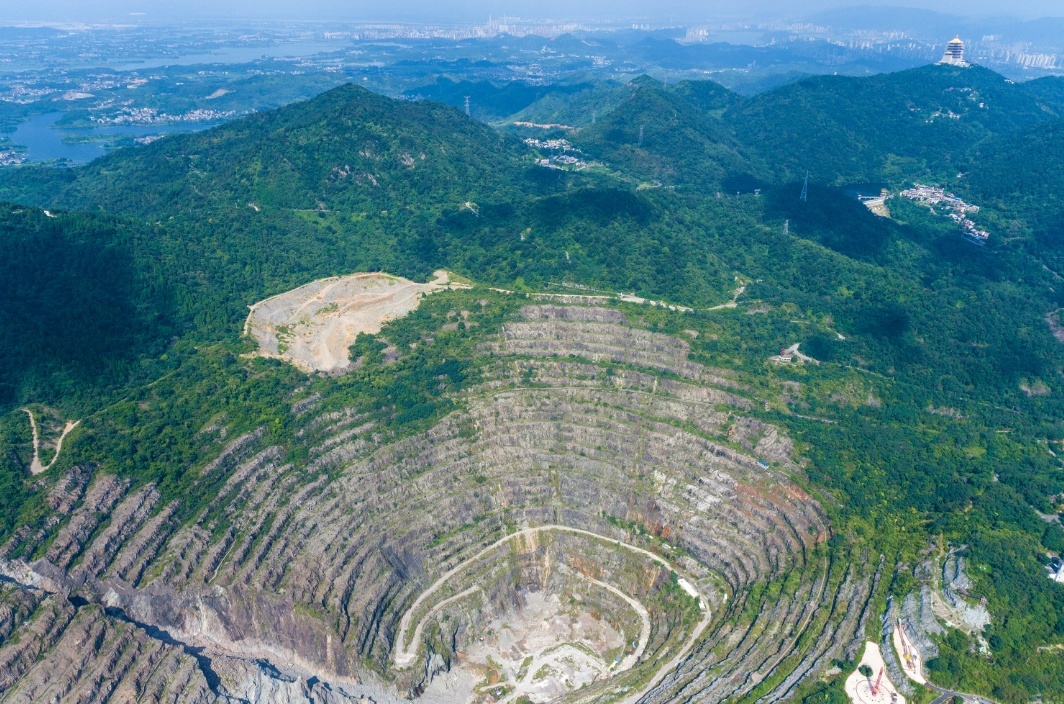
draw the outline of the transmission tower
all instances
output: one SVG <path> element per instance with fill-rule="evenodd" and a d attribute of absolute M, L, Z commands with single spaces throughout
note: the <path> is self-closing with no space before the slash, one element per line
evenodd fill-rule
<path fill-rule="evenodd" d="M 470 108 L 470 96 L 465 96 L 464 102 L 465 112 L 468 117 L 471 113 Z"/>
<path fill-rule="evenodd" d="M 783 228 L 783 234 L 785 235 L 789 235 L 789 218 L 787 221 L 786 219 Z"/>
<path fill-rule="evenodd" d="M 638 144 L 641 147 L 643 143 L 644 127 L 642 124 L 640 127 Z"/>
<path fill-rule="evenodd" d="M 800 197 L 800 202 L 807 202 L 808 189 L 809 173 L 807 169 L 805 176 L 803 186 Z"/>
<path fill-rule="evenodd" d="M 597 111 L 593 110 L 592 115 L 592 125 L 596 124 L 597 116 Z"/>

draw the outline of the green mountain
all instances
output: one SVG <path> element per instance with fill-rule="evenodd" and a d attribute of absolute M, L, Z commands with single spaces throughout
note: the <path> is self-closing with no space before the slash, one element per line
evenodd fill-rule
<path fill-rule="evenodd" d="M 641 79 L 630 84 L 626 100 L 593 125 L 583 128 L 574 138 L 575 143 L 592 157 L 603 160 L 610 165 L 644 180 L 673 184 L 720 185 L 726 178 L 765 171 L 749 155 L 749 148 L 738 141 L 727 125 L 716 115 L 738 97 L 714 84 L 698 85 L 690 82 L 673 89 L 650 79 Z"/>
<path fill-rule="evenodd" d="M 705 81 L 668 86 L 643 78 L 616 90 L 616 107 L 566 137 L 607 169 L 542 169 L 522 143 L 437 102 L 393 101 L 350 86 L 206 132 L 168 138 L 69 170 L 2 169 L 0 221 L 0 607 L 0 695 L 37 701 L 53 690 L 110 702 L 135 689 L 153 703 L 177 691 L 189 701 L 418 697 L 493 643 L 495 623 L 519 624 L 517 605 L 541 618 L 556 600 L 614 646 L 571 650 L 615 664 L 578 695 L 608 700 L 620 686 L 655 701 L 838 703 L 866 639 L 893 653 L 888 625 L 904 621 L 922 650 L 931 682 L 1010 704 L 1064 698 L 1064 588 L 1046 578 L 1045 561 L 1064 550 L 1060 521 L 1064 348 L 1054 335 L 1064 294 L 1050 257 L 1061 149 L 1056 82 L 1016 86 L 985 71 L 929 68 L 866 79 L 820 77 L 746 99 Z M 355 337 L 344 373 L 306 373 L 279 359 L 259 357 L 242 331 L 249 305 L 327 276 L 381 270 L 423 282 L 442 267 L 472 283 L 427 295 L 409 315 L 385 315 L 380 333 Z M 983 248 L 964 240 L 953 222 L 901 197 L 889 201 L 891 218 L 878 217 L 835 186 L 860 180 L 897 184 L 938 175 L 981 204 L 995 234 Z M 479 701 L 490 702 L 556 676 L 538 653 L 501 668 L 497 651 L 478 665 Z M 910 683 L 894 661 L 887 674 L 918 703 L 938 695 Z M 939 632 L 921 606 L 933 599 L 953 610 Z M 806 167 L 812 175 L 806 200 L 798 199 Z M 278 354 L 294 332 L 277 328 Z M 1036 161 L 1044 182 L 1027 186 Z"/>
<path fill-rule="evenodd" d="M 311 279 L 356 270 L 383 270 L 426 279 L 437 265 L 432 235 L 442 214 L 478 210 L 477 203 L 509 202 L 518 194 L 535 195 L 558 176 L 532 166 L 522 145 L 449 107 L 434 103 L 393 101 L 355 86 L 344 86 L 310 100 L 236 121 L 217 129 L 153 143 L 141 149 L 118 152 L 77 169 L 17 169 L 1 174 L 0 196 L 62 211 L 102 211 L 127 219 L 138 262 L 171 291 L 180 329 L 232 335 L 248 304 Z"/>
<path fill-rule="evenodd" d="M 929 172 L 952 176 L 968 150 L 989 137 L 1033 126 L 1063 113 L 1064 105 L 1053 87 L 1060 81 L 1046 82 L 1046 89 L 1023 88 L 988 70 L 976 66 L 963 69 L 941 66 L 932 66 L 867 78 L 813 77 L 755 97 L 733 109 L 725 118 L 743 142 L 751 145 L 771 164 L 778 180 L 800 180 L 808 168 L 811 178 L 821 182 L 837 184 L 876 181 L 902 182 Z"/>
<path fill-rule="evenodd" d="M 423 202 L 426 196 L 439 205 L 494 197 L 511 186 L 520 163 L 518 146 L 480 123 L 466 119 L 457 110 L 430 102 L 406 103 L 393 101 L 351 84 L 327 92 L 312 100 L 255 115 L 207 132 L 187 135 L 102 159 L 79 171 L 76 180 L 50 202 L 69 207 L 85 207 L 88 203 L 112 212 L 155 216 L 177 214 L 189 208 L 223 212 L 249 209 L 249 202 L 262 209 L 345 210 L 352 212 L 401 208 L 411 200 Z"/>

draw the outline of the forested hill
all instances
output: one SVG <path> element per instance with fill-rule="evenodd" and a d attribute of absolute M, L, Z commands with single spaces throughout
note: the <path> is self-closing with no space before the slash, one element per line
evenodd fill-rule
<path fill-rule="evenodd" d="M 117 152 L 69 173 L 38 173 L 36 193 L 28 169 L 7 184 L 0 196 L 30 198 L 56 207 L 89 208 L 156 218 L 190 211 L 214 212 L 278 208 L 358 212 L 403 208 L 415 202 L 421 207 L 499 198 L 520 182 L 520 144 L 438 102 L 398 102 L 353 85 L 345 85 L 306 101 L 238 120 L 212 130 L 165 139 L 142 148 Z"/>
<path fill-rule="evenodd" d="M 1022 133 L 1064 115 L 1064 79 L 1044 79 L 1018 85 L 984 68 L 927 67 L 866 78 L 818 76 L 746 99 L 710 81 L 685 81 L 672 87 L 645 77 L 619 88 L 578 86 L 551 91 L 521 113 L 563 114 L 578 103 L 580 113 L 597 113 L 598 119 L 568 135 L 590 157 L 637 181 L 720 190 L 752 190 L 749 185 L 801 181 L 807 170 L 815 183 L 838 185 L 868 181 L 900 186 L 916 179 L 939 179 L 963 190 L 956 174 L 969 171 L 985 143 L 1012 135 L 1022 143 Z M 420 206 L 512 200 L 516 193 L 540 192 L 558 176 L 531 169 L 523 146 L 452 108 L 429 101 L 393 101 L 355 86 L 344 86 L 305 102 L 262 113 L 208 132 L 174 137 L 134 150 L 116 153 L 74 171 L 0 172 L 0 197 L 56 207 L 86 208 L 157 217 L 206 208 L 216 213 L 241 207 L 366 211 L 396 210 L 417 201 Z M 445 82 L 436 87 L 450 96 L 452 86 Z"/>
<path fill-rule="evenodd" d="M 93 214 L 71 213 L 54 214 L 0 202 L 0 354 L 0 408 L 26 397 L 75 399 L 93 395 L 94 386 L 126 382 L 142 357 L 158 352 L 174 331 L 173 302 L 168 278 L 160 273 L 152 257 L 138 256 L 136 243 L 143 238 L 135 224 Z"/>
<path fill-rule="evenodd" d="M 1002 214 L 1001 227 L 1014 236 L 1029 229 L 1038 234 L 1043 246 L 1056 250 L 1064 249 L 1064 239 L 1061 235 L 1061 223 L 1064 218 L 1064 119 L 1056 119 L 1029 129 L 999 136 L 979 145 L 971 160 L 967 186 L 976 202 L 992 206 Z"/>
<path fill-rule="evenodd" d="M 767 171 L 760 161 L 750 155 L 752 149 L 742 144 L 719 116 L 724 107 L 736 103 L 738 96 L 710 82 L 687 82 L 674 88 L 644 77 L 628 85 L 629 94 L 620 105 L 576 136 L 576 143 L 591 156 L 600 159 L 630 175 L 671 184 L 719 185 L 730 176 L 754 172 L 767 178 Z"/>
<path fill-rule="evenodd" d="M 808 79 L 753 98 L 732 110 L 725 118 L 743 141 L 756 146 L 759 154 L 770 160 L 777 178 L 797 181 L 808 168 L 812 180 L 834 184 L 884 179 L 898 181 L 929 172 L 948 173 L 964 160 L 967 151 L 986 138 L 1023 129 L 1064 113 L 1064 103 L 1051 91 L 1040 92 L 1012 82 L 979 66 L 964 68 L 929 66 L 907 71 L 864 78 L 824 76 Z"/>
<path fill-rule="evenodd" d="M 1022 132 L 1064 115 L 1064 79 L 1043 79 L 1019 85 L 981 67 L 959 68 L 938 65 L 866 78 L 817 76 L 749 98 L 742 98 L 708 81 L 691 81 L 669 86 L 648 80 L 633 81 L 626 98 L 595 125 L 573 134 L 574 141 L 594 156 L 640 178 L 717 188 L 730 178 L 750 175 L 767 182 L 783 183 L 801 180 L 808 169 L 812 181 L 832 185 L 882 181 L 896 186 L 916 178 L 955 178 L 958 171 L 966 170 L 974 149 L 988 139 Z"/>

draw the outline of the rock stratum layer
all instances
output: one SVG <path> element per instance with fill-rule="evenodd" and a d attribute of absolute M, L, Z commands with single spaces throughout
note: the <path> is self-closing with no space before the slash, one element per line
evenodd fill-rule
<path fill-rule="evenodd" d="M 604 632 L 645 629 L 639 662 L 656 663 L 654 672 L 633 669 L 622 693 L 608 677 L 559 698 L 575 701 L 780 701 L 859 641 L 867 621 L 872 577 L 867 559 L 833 563 L 819 547 L 831 534 L 819 504 L 793 482 L 792 445 L 781 430 L 749 415 L 761 402 L 731 374 L 689 362 L 684 341 L 642 329 L 611 308 L 531 305 L 484 346 L 483 380 L 459 398 L 458 409 L 423 433 L 389 442 L 368 419 L 354 412 L 316 413 L 313 401 L 293 400 L 300 426 L 287 446 L 267 445 L 257 432 L 227 442 L 202 472 L 229 475 L 217 497 L 191 523 L 175 521 L 176 504 L 160 505 L 158 491 L 83 466 L 68 472 L 49 494 L 50 522 L 43 530 L 21 530 L 0 551 L 0 702 L 267 702 L 398 701 L 423 696 L 434 702 L 459 696 L 434 684 L 461 668 L 480 625 L 516 606 L 539 603 L 567 589 L 594 607 L 625 611 Z M 709 622 L 696 634 L 697 605 L 681 608 L 674 574 L 634 552 L 574 533 L 502 550 L 466 579 L 484 596 L 418 612 L 426 621 L 414 666 L 397 668 L 394 658 L 401 618 L 439 577 L 512 532 L 547 524 L 577 529 L 663 555 L 708 602 Z M 293 446 L 310 449 L 297 464 L 287 459 Z M 646 603 L 645 614 L 622 603 Z M 456 582 L 447 597 L 468 587 Z M 479 693 L 481 702 L 504 697 Z"/>

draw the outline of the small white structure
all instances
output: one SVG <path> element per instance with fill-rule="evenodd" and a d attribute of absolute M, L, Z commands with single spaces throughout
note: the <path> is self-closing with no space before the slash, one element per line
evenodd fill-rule
<path fill-rule="evenodd" d="M 1060 558 L 1054 558 L 1047 567 L 1048 576 L 1053 581 L 1064 584 L 1064 561 Z"/>
<path fill-rule="evenodd" d="M 942 60 L 938 63 L 941 65 L 948 65 L 962 67 L 967 67 L 970 65 L 964 58 L 964 42 L 957 36 L 947 44 Z"/>

